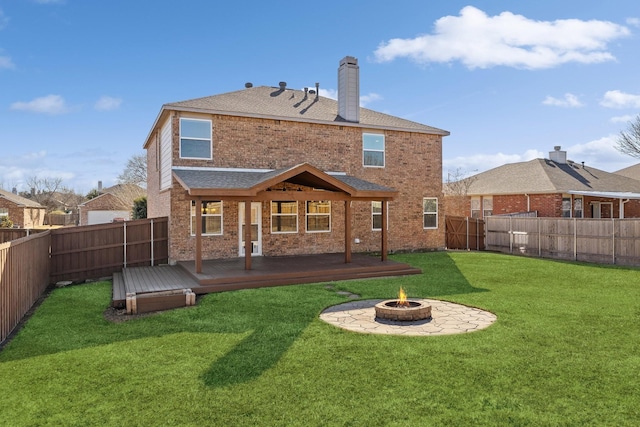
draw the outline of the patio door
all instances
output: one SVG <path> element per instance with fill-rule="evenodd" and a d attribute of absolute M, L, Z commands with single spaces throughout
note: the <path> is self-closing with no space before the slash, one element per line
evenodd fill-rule
<path fill-rule="evenodd" d="M 592 218 L 596 219 L 613 218 L 613 202 L 592 202 Z"/>
<path fill-rule="evenodd" d="M 262 255 L 262 241 L 261 218 L 261 202 L 251 202 L 251 256 L 257 256 Z M 245 203 L 240 201 L 238 205 L 239 219 L 239 256 L 245 256 L 245 238 L 244 240 L 245 232 Z"/>

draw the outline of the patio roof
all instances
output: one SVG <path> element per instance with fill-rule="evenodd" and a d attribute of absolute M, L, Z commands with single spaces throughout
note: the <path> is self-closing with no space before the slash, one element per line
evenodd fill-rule
<path fill-rule="evenodd" d="M 260 193 L 267 191 L 276 184 L 287 183 L 313 188 L 313 192 L 305 191 L 304 199 L 311 196 L 307 193 L 312 193 L 315 198 L 328 196 L 325 194 L 319 195 L 314 191 L 323 191 L 342 194 L 341 198 L 368 200 L 391 200 L 397 195 L 396 190 L 344 174 L 332 172 L 325 172 L 308 163 L 303 163 L 289 168 L 276 170 L 203 168 L 173 168 L 173 175 L 185 190 L 192 196 L 202 196 L 236 198 L 247 198 L 256 197 Z"/>

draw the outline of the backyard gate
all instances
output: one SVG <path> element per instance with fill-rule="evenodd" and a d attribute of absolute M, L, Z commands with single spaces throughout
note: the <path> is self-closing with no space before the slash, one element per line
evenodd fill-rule
<path fill-rule="evenodd" d="M 445 217 L 446 238 L 446 249 L 485 250 L 485 241 L 484 243 L 485 234 L 484 221 L 481 219 L 465 217 Z"/>

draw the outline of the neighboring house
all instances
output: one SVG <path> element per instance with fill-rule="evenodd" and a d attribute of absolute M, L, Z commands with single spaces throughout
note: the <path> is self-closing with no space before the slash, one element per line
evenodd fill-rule
<path fill-rule="evenodd" d="M 13 223 L 14 227 L 23 228 L 32 228 L 42 226 L 45 218 L 46 208 L 36 202 L 20 196 L 13 192 L 8 192 L 0 189 L 0 217 L 5 216 Z"/>
<path fill-rule="evenodd" d="M 80 225 L 91 225 L 130 220 L 135 199 L 146 195 L 146 190 L 135 184 L 118 184 L 111 187 L 98 190 L 100 194 L 98 196 L 83 203 L 78 206 L 80 217 Z"/>
<path fill-rule="evenodd" d="M 284 81 L 277 87 L 245 85 L 243 90 L 163 105 L 144 145 L 147 152 L 148 178 L 148 217 L 169 217 L 169 248 L 171 261 L 215 259 L 257 255 L 267 256 L 351 252 L 418 250 L 444 248 L 444 223 L 439 211 L 442 191 L 442 138 L 450 132 L 359 107 L 359 68 L 356 57 L 344 57 L 338 68 L 338 101 L 319 96 L 319 86 L 297 90 L 287 88 Z"/>
<path fill-rule="evenodd" d="M 613 173 L 620 175 L 630 178 L 638 180 L 640 180 L 640 163 L 628 167 L 620 170 L 619 170 Z"/>
<path fill-rule="evenodd" d="M 483 217 L 494 215 L 534 212 L 541 217 L 610 218 L 640 218 L 640 181 L 620 175 L 599 170 L 567 159 L 567 153 L 557 146 L 549 154 L 549 159 L 536 159 L 526 162 L 507 164 L 465 179 L 468 185 L 456 188 L 464 188 L 464 194 L 454 194 L 451 185 L 447 186 L 447 215 L 458 216 Z M 463 196 L 466 203 L 455 203 Z"/>

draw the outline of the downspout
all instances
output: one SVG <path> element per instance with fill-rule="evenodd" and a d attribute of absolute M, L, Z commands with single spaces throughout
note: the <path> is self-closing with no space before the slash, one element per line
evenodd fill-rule
<path fill-rule="evenodd" d="M 525 194 L 525 195 L 527 199 L 527 212 L 530 212 L 531 211 L 530 206 L 530 195 L 526 193 Z"/>
<path fill-rule="evenodd" d="M 619 208 L 619 218 L 621 219 L 625 218 L 624 213 L 625 210 L 623 205 L 630 201 L 630 199 L 625 199 L 627 200 L 620 199 Z"/>

